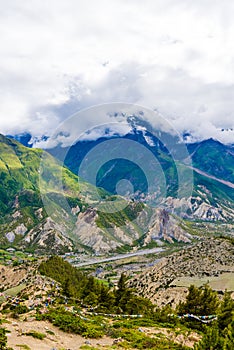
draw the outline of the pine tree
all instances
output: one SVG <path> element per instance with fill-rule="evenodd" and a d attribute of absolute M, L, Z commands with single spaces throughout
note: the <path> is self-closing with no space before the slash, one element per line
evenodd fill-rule
<path fill-rule="evenodd" d="M 127 282 L 127 278 L 125 274 L 123 273 L 122 273 L 118 282 L 117 289 L 115 293 L 116 299 L 116 304 L 118 305 L 120 301 L 128 291 Z"/>
<path fill-rule="evenodd" d="M 226 350 L 233 350 L 234 348 L 234 321 L 232 321 L 229 325 L 227 329 L 226 337 L 225 337 L 224 341 L 224 345 L 223 349 Z"/>
<path fill-rule="evenodd" d="M 72 279 L 73 278 L 69 277 L 65 280 L 63 287 L 63 291 L 66 296 L 76 298 L 78 297 L 77 293 L 77 289 L 75 283 Z"/>
<path fill-rule="evenodd" d="M 122 312 L 126 312 L 127 310 L 127 304 L 132 297 L 133 295 L 132 290 L 128 288 L 127 283 L 127 276 L 123 273 L 122 273 L 118 282 L 117 289 L 115 292 L 115 304 L 121 311 Z"/>
<path fill-rule="evenodd" d="M 98 294 L 98 286 L 96 281 L 94 277 L 93 276 L 89 276 L 87 282 L 85 286 L 85 288 L 83 288 L 83 292 L 82 295 L 84 298 L 89 295 L 90 291 L 91 292 Z"/>
<path fill-rule="evenodd" d="M 102 284 L 101 287 L 99 297 L 99 304 L 104 307 L 110 310 L 113 308 L 115 299 L 113 294 L 109 289 L 109 288 Z"/>
<path fill-rule="evenodd" d="M 206 334 L 204 335 L 202 339 L 194 348 L 196 350 L 221 350 L 223 349 L 222 342 L 219 332 L 218 328 L 215 326 L 211 327 L 208 327 L 207 330 Z"/>
<path fill-rule="evenodd" d="M 127 301 L 126 306 L 126 312 L 129 314 L 137 314 L 152 315 L 154 307 L 150 300 L 138 296 L 132 295 L 132 297 Z"/>
<path fill-rule="evenodd" d="M 189 288 L 189 292 L 186 298 L 186 302 L 184 303 L 179 304 L 177 310 L 179 314 L 183 314 L 188 313 L 200 316 L 201 315 L 207 315 L 216 314 L 219 303 L 219 300 L 216 292 L 215 292 L 207 285 L 205 285 L 203 289 L 198 288 L 193 285 L 192 284 Z"/>
<path fill-rule="evenodd" d="M 0 328 L 0 350 L 4 350 L 6 349 L 7 341 L 6 330 L 4 328 Z"/>
<path fill-rule="evenodd" d="M 205 285 L 201 296 L 201 304 L 200 315 L 209 315 L 216 314 L 218 306 L 219 306 L 219 300 L 216 292 L 215 292 L 207 285 Z"/>
<path fill-rule="evenodd" d="M 218 323 L 219 329 L 223 331 L 231 322 L 234 315 L 234 302 L 230 295 L 231 294 L 226 291 L 225 292 L 224 297 L 221 304 L 218 317 Z"/>
<path fill-rule="evenodd" d="M 95 306 L 98 304 L 98 297 L 94 292 L 90 292 L 84 299 L 84 301 L 83 299 L 84 304 L 88 305 Z"/>
<path fill-rule="evenodd" d="M 200 315 L 201 304 L 202 296 L 202 291 L 193 285 L 191 285 L 188 290 L 189 291 L 187 296 L 186 298 L 186 302 L 184 303 L 180 303 L 178 307 L 178 313 L 180 314 L 184 314 L 188 313 L 198 315 Z"/>

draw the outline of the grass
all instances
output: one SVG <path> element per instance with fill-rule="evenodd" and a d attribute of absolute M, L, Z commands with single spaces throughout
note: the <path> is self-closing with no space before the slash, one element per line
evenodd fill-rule
<path fill-rule="evenodd" d="M 114 339 L 121 338 L 122 340 L 120 344 L 107 347 L 109 349 L 114 349 L 119 346 L 125 349 L 152 349 L 156 350 L 171 349 L 185 350 L 187 348 L 179 344 L 174 343 L 173 338 L 180 334 L 187 335 L 190 330 L 183 325 L 179 325 L 167 323 L 162 323 L 149 318 L 135 319 L 112 320 L 112 322 L 107 321 L 101 316 L 89 316 L 89 319 L 84 320 L 69 312 L 61 309 L 52 309 L 46 314 L 42 315 L 38 314 L 38 320 L 41 319 L 50 321 L 55 326 L 67 333 L 79 334 L 84 337 L 97 339 L 102 337 L 105 335 Z M 168 328 L 169 333 L 172 335 L 170 338 L 160 331 L 163 328 Z M 95 349 L 97 348 L 87 344 L 80 349 L 89 350 Z M 148 334 L 140 327 L 149 327 L 153 330 Z"/>
<path fill-rule="evenodd" d="M 28 345 L 24 344 L 16 344 L 16 346 L 23 350 L 31 350 L 31 349 Z"/>
<path fill-rule="evenodd" d="M 32 330 L 32 331 L 25 333 L 25 335 L 30 336 L 31 336 L 36 339 L 43 340 L 46 336 L 46 334 L 38 332 Z"/>
<path fill-rule="evenodd" d="M 171 349 L 189 349 L 186 347 L 175 343 L 171 340 L 167 338 L 164 334 L 159 333 L 152 336 L 147 336 L 144 331 L 140 331 L 139 329 L 130 329 L 123 328 L 116 330 L 113 333 L 114 338 L 120 338 L 124 340 L 118 345 L 126 349 L 152 349 L 156 350 Z"/>
<path fill-rule="evenodd" d="M 9 289 L 4 292 L 7 295 L 14 297 L 18 295 L 26 286 L 26 284 L 21 284 L 17 286 Z"/>

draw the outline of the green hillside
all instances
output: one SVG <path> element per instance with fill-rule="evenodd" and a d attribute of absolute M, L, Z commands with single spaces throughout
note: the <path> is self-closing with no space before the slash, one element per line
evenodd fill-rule
<path fill-rule="evenodd" d="M 95 204 L 96 198 L 96 188 L 81 180 L 73 173 L 65 167 L 61 166 L 58 160 L 46 152 L 39 149 L 29 149 L 16 141 L 0 135 L 0 177 L 1 181 L 0 194 L 0 243 L 4 246 L 11 244 L 16 245 L 20 244 L 25 235 L 32 230 L 30 247 L 37 250 L 37 244 L 41 237 L 41 233 L 45 231 L 43 226 L 47 227 L 47 236 L 45 241 L 48 246 L 48 250 L 52 249 L 56 239 L 60 239 L 64 240 L 64 235 L 73 241 L 63 241 L 65 245 L 72 245 L 75 241 L 79 247 L 86 248 L 79 240 L 79 237 L 73 232 L 77 218 L 77 214 L 86 212 L 92 202 L 92 207 L 87 212 L 88 214 Z M 108 214 L 96 211 L 96 215 L 91 215 L 95 225 L 102 231 L 104 236 L 110 236 L 107 229 L 121 226 L 135 218 L 138 212 L 142 209 L 143 205 L 136 205 L 128 206 L 124 209 L 118 210 L 118 200 L 115 205 L 116 196 L 109 196 L 107 205 L 111 206 L 116 205 L 116 212 Z M 99 196 L 104 197 L 108 196 L 108 193 L 98 188 Z M 56 223 L 49 222 L 50 226 L 48 230 L 48 216 Z M 75 210 L 75 214 L 71 212 L 73 207 Z M 108 238 L 116 240 L 115 236 Z M 55 234 L 57 238 L 52 238 Z"/>
<path fill-rule="evenodd" d="M 224 145 L 219 142 L 212 139 L 208 139 L 197 144 L 189 145 L 189 148 L 194 166 L 199 169 L 206 172 L 211 175 L 216 176 L 217 178 L 225 180 L 234 183 L 234 153 L 233 148 Z"/>
<path fill-rule="evenodd" d="M 1 232 L 0 241 L 3 245 L 9 243 L 4 233 L 10 232 L 10 236 L 14 231 L 15 238 L 14 243 L 17 244 L 23 236 L 25 232 L 29 231 L 46 219 L 47 214 L 44 208 L 42 199 L 46 196 L 56 195 L 57 197 L 65 195 L 68 201 L 73 203 L 73 205 L 80 205 L 82 209 L 83 204 L 79 197 L 79 187 L 77 177 L 68 170 L 61 168 L 58 161 L 48 154 L 38 149 L 30 149 L 25 147 L 16 141 L 0 135 L 0 177 L 1 181 L 0 194 L 0 210 L 1 214 L 0 223 L 0 228 Z M 46 174 L 41 177 L 41 182 L 39 187 L 39 172 L 42 155 L 44 160 Z M 62 170 L 63 193 L 59 193 L 59 189 L 57 185 L 57 176 Z M 59 200 L 57 200 L 57 209 L 61 211 Z M 21 233 L 19 227 L 25 227 Z M 47 190 L 43 193 L 43 189 Z"/>
<path fill-rule="evenodd" d="M 149 244 L 150 237 L 157 237 L 162 240 L 170 238 L 171 242 L 179 237 L 185 242 L 187 241 L 186 231 L 190 232 L 185 224 L 182 231 L 177 229 L 181 226 L 177 217 L 172 216 L 183 213 L 188 220 L 223 221 L 229 223 L 233 223 L 234 190 L 223 184 L 195 172 L 193 182 L 194 186 L 191 198 L 186 197 L 186 190 L 187 183 L 191 182 L 189 178 L 190 170 L 186 165 L 178 164 L 173 166 L 171 159 L 161 151 L 160 158 L 167 180 L 167 196 L 173 199 L 169 209 L 174 214 L 165 219 L 165 215 L 156 208 L 148 206 L 141 201 L 121 198 L 93 185 L 84 182 L 51 155 L 39 149 L 31 149 L 26 147 L 14 140 L 0 135 L 0 177 L 1 181 L 0 192 L 0 244 L 4 247 L 12 246 L 44 252 L 63 252 L 79 249 L 98 252 L 115 251 L 122 247 L 130 247 L 140 241 L 144 243 L 145 238 Z M 187 203 L 184 208 L 177 200 L 178 183 L 171 181 L 179 170 L 182 181 L 180 185 L 182 199 L 181 203 Z M 186 206 L 191 200 L 191 205 Z M 131 169 L 127 169 L 131 174 Z"/>

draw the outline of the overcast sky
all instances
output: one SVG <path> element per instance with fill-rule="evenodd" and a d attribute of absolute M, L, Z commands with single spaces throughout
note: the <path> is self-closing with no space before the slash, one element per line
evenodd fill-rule
<path fill-rule="evenodd" d="M 234 143 L 234 1 L 230 0 L 85 0 L 51 0 L 44 2 L 40 0 L 12 0 L 8 2 L 0 0 L 1 7 L 0 18 L 0 132 L 5 134 L 28 131 L 37 136 L 52 133 L 59 123 L 80 109 L 101 103 L 118 102 L 128 102 L 135 103 L 157 110 L 170 121 L 179 132 L 190 131 L 195 138 L 201 139 L 213 137 L 227 143 Z"/>

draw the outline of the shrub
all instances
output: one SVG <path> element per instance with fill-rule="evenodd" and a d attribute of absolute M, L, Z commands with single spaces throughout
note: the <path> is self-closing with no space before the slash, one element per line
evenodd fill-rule
<path fill-rule="evenodd" d="M 31 332 L 27 332 L 25 335 L 34 337 L 34 338 L 42 340 L 47 336 L 43 333 L 38 332 L 34 331 L 29 331 Z"/>
<path fill-rule="evenodd" d="M 6 349 L 7 341 L 6 330 L 4 328 L 0 328 L 0 350 L 4 350 Z"/>
<path fill-rule="evenodd" d="M 31 348 L 27 345 L 23 344 L 21 345 L 20 343 L 19 345 L 15 345 L 18 347 L 23 350 L 31 350 Z"/>
<path fill-rule="evenodd" d="M 69 312 L 62 309 L 53 309 L 46 314 L 41 316 L 40 319 L 47 319 L 64 332 L 73 333 L 81 335 L 85 337 L 94 338 L 101 338 L 104 334 L 104 327 L 100 325 L 100 322 L 92 322 L 92 320 L 82 320 L 77 316 Z"/>

